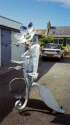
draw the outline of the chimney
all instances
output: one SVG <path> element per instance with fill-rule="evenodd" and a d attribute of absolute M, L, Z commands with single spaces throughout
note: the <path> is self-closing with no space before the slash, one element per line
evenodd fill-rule
<path fill-rule="evenodd" d="M 47 29 L 50 29 L 51 25 L 50 20 L 47 24 Z"/>

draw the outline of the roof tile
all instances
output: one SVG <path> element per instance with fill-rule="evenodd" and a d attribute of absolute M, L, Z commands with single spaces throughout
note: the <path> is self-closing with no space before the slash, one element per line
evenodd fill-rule
<path fill-rule="evenodd" d="M 70 27 L 51 27 L 49 30 L 48 35 L 70 35 Z"/>

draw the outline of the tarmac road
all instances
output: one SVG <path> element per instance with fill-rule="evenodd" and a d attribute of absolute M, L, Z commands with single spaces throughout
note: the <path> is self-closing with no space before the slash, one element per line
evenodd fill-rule
<path fill-rule="evenodd" d="M 48 59 L 44 61 L 43 62 L 40 58 L 38 73 L 39 71 L 39 76 L 36 82 L 41 83 L 39 84 L 43 85 L 49 89 L 55 98 L 61 108 L 62 105 L 62 107 L 65 112 L 65 114 L 60 114 L 55 111 L 51 112 L 52 110 L 45 105 L 41 99 L 40 95 L 39 97 L 39 92 L 37 88 L 38 87 L 34 87 L 31 92 L 30 95 L 30 97 L 27 106 L 20 115 L 14 107 L 14 104 L 16 100 L 10 92 L 9 89 L 9 84 L 10 80 L 11 80 L 16 77 L 23 77 L 22 72 L 22 70 L 18 71 L 15 70 L 5 74 L 1 76 L 0 77 L 0 125 L 37 125 L 70 125 L 70 57 L 65 57 L 60 61 L 52 59 Z M 24 99 L 23 100 L 24 102 Z"/>

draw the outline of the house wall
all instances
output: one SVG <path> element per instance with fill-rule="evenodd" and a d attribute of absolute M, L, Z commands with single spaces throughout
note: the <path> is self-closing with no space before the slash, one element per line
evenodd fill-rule
<path fill-rule="evenodd" d="M 54 38 L 54 43 L 60 44 L 63 45 L 64 38 Z M 70 41 L 70 37 L 68 38 L 67 38 L 66 42 L 66 46 L 69 46 Z"/>
<path fill-rule="evenodd" d="M 36 42 L 38 42 L 38 36 L 36 36 Z"/>
<path fill-rule="evenodd" d="M 0 29 L 0 67 L 1 65 L 1 27 Z"/>
<path fill-rule="evenodd" d="M 25 42 L 24 45 L 23 43 L 21 47 L 17 47 L 16 45 L 12 45 L 11 48 L 11 60 L 16 60 L 20 61 L 21 60 L 21 56 L 25 51 Z M 18 32 L 12 31 L 11 32 L 11 43 L 17 43 L 17 41 L 15 37 L 13 36 Z M 1 65 L 1 27 L 0 29 L 0 67 Z M 38 42 L 38 35 L 35 35 L 34 38 L 34 42 Z"/>
<path fill-rule="evenodd" d="M 33 39 L 30 42 L 38 42 L 38 35 L 34 35 Z M 27 46 L 25 46 L 25 51 L 27 51 L 28 50 L 28 47 Z M 26 45 L 26 44 L 25 44 Z"/>
<path fill-rule="evenodd" d="M 21 56 L 25 51 L 25 42 L 24 45 L 23 43 L 21 47 L 17 47 L 16 45 L 12 45 L 11 48 L 11 60 L 15 60 L 20 61 L 21 60 Z M 11 42 L 13 43 L 17 43 L 17 41 L 15 37 L 13 36 L 17 33 L 15 31 L 11 31 Z"/>

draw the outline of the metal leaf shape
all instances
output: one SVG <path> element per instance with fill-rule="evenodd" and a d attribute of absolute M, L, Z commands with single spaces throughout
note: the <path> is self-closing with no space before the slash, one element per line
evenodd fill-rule
<path fill-rule="evenodd" d="M 51 92 L 44 86 L 34 82 L 33 85 L 34 87 L 35 85 L 38 86 L 39 92 L 42 99 L 46 105 L 52 109 L 53 109 L 58 112 L 63 113 L 65 113 L 59 106 L 56 101 Z"/>

